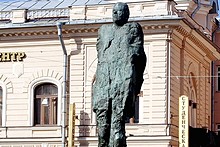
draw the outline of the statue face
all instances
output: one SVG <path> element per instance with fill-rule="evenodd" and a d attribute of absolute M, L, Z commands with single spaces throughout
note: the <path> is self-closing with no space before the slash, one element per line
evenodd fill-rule
<path fill-rule="evenodd" d="M 127 23 L 129 16 L 129 10 L 127 4 L 123 3 L 116 3 L 113 8 L 112 16 L 113 18 L 113 22 L 118 25 L 120 25 L 120 26 L 125 24 L 126 23 Z"/>

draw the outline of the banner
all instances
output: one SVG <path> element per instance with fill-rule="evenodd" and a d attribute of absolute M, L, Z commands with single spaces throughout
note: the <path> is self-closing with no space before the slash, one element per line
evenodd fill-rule
<path fill-rule="evenodd" d="M 188 114 L 189 106 L 189 100 L 187 96 L 183 95 L 180 97 L 179 98 L 179 147 L 188 147 L 189 143 L 189 112 Z"/>

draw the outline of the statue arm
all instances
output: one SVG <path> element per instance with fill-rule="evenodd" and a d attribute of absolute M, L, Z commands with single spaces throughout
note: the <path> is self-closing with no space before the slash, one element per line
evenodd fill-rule
<path fill-rule="evenodd" d="M 140 92 L 142 84 L 144 80 L 143 81 L 143 76 L 146 64 L 146 55 L 145 55 L 143 43 L 144 43 L 143 36 L 143 32 L 141 27 L 138 23 L 134 23 L 134 26 L 132 28 L 132 32 L 131 32 L 133 37 L 132 48 L 134 54 L 133 55 L 133 62 L 135 69 L 136 76 L 135 77 L 135 93 L 137 96 Z"/>

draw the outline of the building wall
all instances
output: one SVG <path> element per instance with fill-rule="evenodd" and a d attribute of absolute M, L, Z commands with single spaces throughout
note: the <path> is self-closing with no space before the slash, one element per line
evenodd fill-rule
<path fill-rule="evenodd" d="M 200 128 L 207 128 L 211 131 L 211 70 L 210 72 L 211 66 L 211 62 L 214 58 L 211 54 L 207 53 L 208 49 L 208 42 L 200 38 L 197 33 L 190 28 L 184 27 L 186 25 L 183 25 L 175 30 L 174 31 L 172 36 L 171 55 L 171 112 L 173 116 L 171 120 L 174 125 L 178 125 L 178 100 L 179 96 L 184 95 L 188 96 L 192 104 L 189 108 L 190 118 L 189 117 L 190 122 L 190 126 Z M 192 108 L 194 104 L 195 108 Z"/>
<path fill-rule="evenodd" d="M 14 145 L 21 140 L 24 139 L 28 141 L 32 141 L 38 144 L 42 144 L 42 140 L 49 142 L 53 141 L 60 142 L 61 128 L 58 126 L 51 127 L 33 126 L 33 90 L 39 83 L 46 82 L 50 82 L 56 84 L 58 88 L 58 105 L 59 109 L 58 114 L 58 124 L 61 125 L 61 104 L 62 82 L 63 62 L 62 53 L 62 49 L 58 40 L 56 36 L 51 34 L 49 39 L 45 36 L 39 32 L 39 30 L 33 28 L 30 30 L 34 32 L 29 32 L 29 29 L 13 30 L 12 36 L 6 36 L 0 41 L 1 45 L 0 49 L 2 54 L 5 52 L 9 53 L 20 52 L 24 52 L 26 56 L 22 61 L 15 61 L 1 62 L 0 67 L 1 71 L 0 82 L 3 89 L 4 96 L 3 107 L 5 109 L 3 115 L 4 116 L 3 126 L 0 130 L 0 144 L 6 144 L 10 143 L 6 140 L 12 140 L 11 144 Z M 47 29 L 40 28 L 41 32 L 52 28 L 45 28 Z M 24 33 L 23 35 L 19 34 L 20 30 Z"/>
<path fill-rule="evenodd" d="M 33 93 L 32 89 L 41 82 L 51 82 L 57 85 L 59 90 L 61 90 L 62 80 L 63 64 L 62 49 L 56 35 L 56 28 L 52 27 L 48 28 L 32 28 L 32 33 L 27 30 L 13 30 L 11 35 L 6 36 L 1 42 L 1 52 L 24 52 L 26 56 L 23 61 L 17 62 L 1 62 L 1 85 L 5 91 L 4 103 L 5 113 L 5 121 L 0 134 L 1 139 L 0 144 L 6 145 L 24 144 L 23 141 L 27 141 L 27 144 L 34 145 L 59 145 L 61 140 L 61 135 L 60 120 L 57 126 L 51 127 L 33 126 Z M 147 64 L 144 77 L 145 80 L 142 89 L 143 95 L 140 99 L 140 116 L 139 124 L 127 125 L 127 135 L 131 134 L 135 137 L 129 137 L 128 142 L 130 146 L 138 144 L 144 146 L 151 143 L 152 138 L 145 139 L 137 136 L 144 135 L 152 135 L 156 143 L 167 146 L 170 139 L 167 135 L 166 124 L 166 60 L 167 53 L 166 48 L 166 40 L 167 38 L 166 29 L 160 32 L 160 27 L 156 28 L 155 33 L 151 33 L 151 29 L 155 27 L 142 22 L 145 37 L 144 46 L 148 61 Z M 76 121 L 76 138 L 78 144 L 82 146 L 87 143 L 81 140 L 86 136 L 90 136 L 88 143 L 92 146 L 97 146 L 96 129 L 95 117 L 91 110 L 91 83 L 96 67 L 96 46 L 97 30 L 100 25 L 98 25 L 91 25 L 89 29 L 85 29 L 85 25 L 71 26 L 65 26 L 65 30 L 64 39 L 68 54 L 69 63 L 68 68 L 69 85 L 68 90 L 70 99 L 67 103 L 76 103 L 76 113 L 78 117 Z M 22 32 L 25 32 L 23 36 L 17 38 Z M 61 106 L 61 95 L 59 95 L 59 102 Z M 61 116 L 61 112 L 59 112 L 59 120 Z M 162 135 L 158 139 L 156 135 Z"/>
<path fill-rule="evenodd" d="M 219 85 L 218 82 L 218 77 L 219 79 L 218 72 L 218 68 L 220 64 L 220 61 L 214 61 L 213 64 L 214 64 L 213 67 L 214 68 L 213 71 L 213 87 L 214 85 L 213 94 L 214 92 L 213 96 L 215 97 L 213 97 L 214 113 L 214 129 L 215 131 L 219 131 L 218 125 L 220 124 L 220 116 L 218 112 L 220 111 L 219 106 L 220 101 L 219 100 L 220 94 L 218 90 Z"/>
<path fill-rule="evenodd" d="M 153 136 L 160 135 L 166 138 L 167 134 L 167 121 L 166 117 L 167 113 L 166 106 L 166 77 L 167 67 L 166 63 L 167 51 L 167 31 L 168 29 L 163 26 L 158 27 L 152 26 L 145 21 L 142 21 L 141 24 L 144 31 L 144 47 L 147 58 L 147 63 L 146 68 L 144 74 L 144 82 L 142 88 L 143 95 L 139 99 L 139 124 L 127 124 L 126 129 L 126 133 L 127 135 L 131 134 L 135 137 L 131 140 L 139 140 L 138 136 L 144 136 L 149 135 Z M 96 70 L 97 58 L 96 44 L 97 32 L 97 28 L 95 33 L 89 32 L 88 34 L 82 26 L 78 26 L 77 30 L 81 30 L 80 33 L 74 33 L 72 37 L 72 42 L 70 62 L 70 103 L 76 103 L 76 113 L 78 117 L 78 120 L 76 120 L 76 135 L 80 145 L 80 140 L 87 136 L 92 136 L 88 139 L 90 144 L 93 141 L 91 137 L 96 135 L 96 125 L 95 116 L 91 109 L 91 100 L 92 79 L 94 75 Z M 155 33 L 152 33 L 151 27 L 155 27 Z M 146 144 L 139 142 L 139 144 L 144 146 Z M 150 142 L 151 136 L 148 141 Z M 160 28 L 164 27 L 164 29 Z"/>
<path fill-rule="evenodd" d="M 214 46 L 202 35 L 197 32 L 195 28 L 199 28 L 194 21 L 195 29 L 190 24 L 183 21 L 174 14 L 174 2 L 159 1 L 161 2 L 129 3 L 132 13 L 132 20 L 137 21 L 141 24 L 144 32 L 144 46 L 147 57 L 147 62 L 142 89 L 143 94 L 140 98 L 139 109 L 139 123 L 131 124 L 126 125 L 128 146 L 167 146 L 178 146 L 178 99 L 180 95 L 187 95 L 197 106 L 190 115 L 194 115 L 191 125 L 195 127 L 205 127 L 210 128 L 211 106 L 211 93 L 210 76 L 211 60 L 215 60 L 220 57 Z M 0 131 L 0 145 L 15 145 L 19 146 L 23 145 L 36 146 L 60 146 L 61 142 L 61 129 L 60 125 L 61 111 L 61 105 L 63 62 L 63 57 L 62 49 L 58 40 L 56 26 L 54 25 L 50 27 L 44 27 L 0 29 L 1 43 L 0 48 L 1 52 L 25 52 L 26 56 L 21 62 L 0 62 L 0 85 L 5 90 L 4 97 L 4 112 L 5 110 L 4 124 Z M 97 132 L 95 117 L 91 109 L 92 90 L 92 81 L 96 68 L 96 41 L 98 28 L 103 24 L 108 22 L 111 17 L 111 5 L 99 5 L 101 6 L 75 7 L 70 8 L 70 20 L 72 24 L 68 24 L 63 27 L 64 42 L 68 52 L 68 103 L 76 103 L 76 130 L 75 137 L 76 145 L 81 146 L 97 146 Z M 32 89 L 40 82 L 47 82 L 50 81 L 58 86 L 59 94 L 59 108 L 58 125 L 50 127 L 33 126 L 33 115 L 32 102 L 33 94 Z M 101 14 L 95 18 L 94 13 Z M 189 16 L 181 15 L 185 17 L 189 20 Z M 157 10 L 154 15 L 152 10 Z M 86 25 L 84 19 L 88 20 Z M 187 22 L 193 22 L 191 19 Z M 154 17 L 157 14 L 158 18 Z"/>

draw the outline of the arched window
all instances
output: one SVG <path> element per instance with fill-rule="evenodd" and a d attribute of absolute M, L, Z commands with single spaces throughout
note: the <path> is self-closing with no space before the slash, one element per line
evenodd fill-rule
<path fill-rule="evenodd" d="M 2 115 L 3 117 L 2 110 L 2 106 L 3 96 L 2 87 L 0 87 L 0 128 L 2 125 Z"/>
<path fill-rule="evenodd" d="M 58 93 L 58 89 L 56 85 L 51 83 L 44 83 L 42 84 L 37 86 L 34 90 L 34 124 L 37 125 L 56 125 L 57 123 L 57 111 Z"/>
<path fill-rule="evenodd" d="M 196 123 L 197 115 L 196 116 L 197 112 L 196 113 L 197 105 L 196 90 L 196 84 L 195 77 L 193 73 L 190 73 L 189 78 L 189 91 L 188 96 L 189 94 L 189 124 L 191 127 L 195 127 L 195 128 L 197 127 Z"/>

